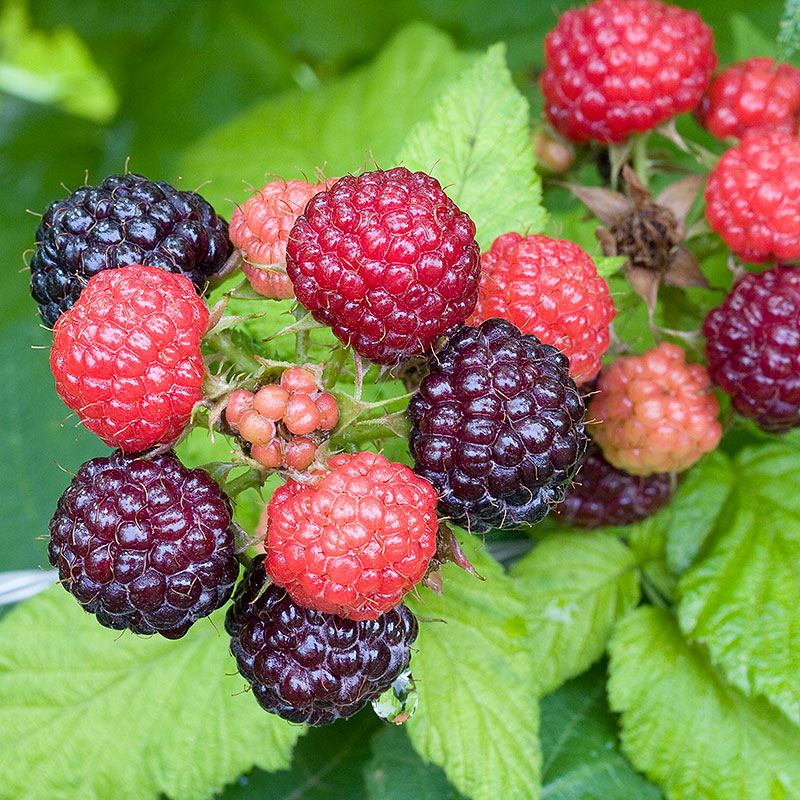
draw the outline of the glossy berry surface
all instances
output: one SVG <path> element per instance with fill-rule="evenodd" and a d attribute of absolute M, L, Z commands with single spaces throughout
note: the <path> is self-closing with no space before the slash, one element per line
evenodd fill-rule
<path fill-rule="evenodd" d="M 758 263 L 775 259 L 788 260 L 800 258 L 800 137 L 778 130 L 765 132 L 757 131 L 746 135 L 740 145 L 727 150 L 710 173 L 705 191 L 706 217 L 712 229 L 716 231 L 731 250 L 747 262 Z"/>
<path fill-rule="evenodd" d="M 635 476 L 616 468 L 605 459 L 597 445 L 590 442 L 573 481 L 567 489 L 564 500 L 553 508 L 553 516 L 559 521 L 576 527 L 588 529 L 611 525 L 618 526 L 628 525 L 653 515 L 670 501 L 674 492 L 674 485 L 670 473 L 658 473 L 648 476 Z"/>
<path fill-rule="evenodd" d="M 764 430 L 778 434 L 800 425 L 800 269 L 788 266 L 777 266 L 758 274 L 746 273 L 736 283 L 722 305 L 709 313 L 703 325 L 709 374 L 729 397 L 738 413 L 753 420 Z"/>
<path fill-rule="evenodd" d="M 704 454 L 716 448 L 722 432 L 717 416 L 720 410 L 706 368 L 699 364 L 687 364 L 683 348 L 665 342 L 641 355 L 618 358 L 599 374 L 596 393 L 589 403 L 588 416 L 597 422 L 589 431 L 602 450 L 605 458 L 614 466 L 635 475 L 649 475 L 662 472 L 681 472 L 689 468 Z"/>
<path fill-rule="evenodd" d="M 299 301 L 322 323 L 330 326 L 337 337 L 374 363 L 391 365 L 430 349 L 441 335 L 468 317 L 475 305 L 480 275 L 480 256 L 473 222 L 448 198 L 435 178 L 399 167 L 386 171 L 378 170 L 340 179 L 330 189 L 313 197 L 293 228 L 287 246 L 287 269 Z"/>
<path fill-rule="evenodd" d="M 771 58 L 757 57 L 731 65 L 723 70 L 712 81 L 702 98 L 696 110 L 697 118 L 711 134 L 720 139 L 728 137 L 741 137 L 747 132 L 760 129 L 781 129 L 789 133 L 796 133 L 800 119 L 800 70 L 786 63 L 777 63 Z"/>
<path fill-rule="evenodd" d="M 494 317 L 506 318 L 526 334 L 532 334 L 544 343 L 554 346 L 569 358 L 571 376 L 579 384 L 592 379 L 600 370 L 602 356 L 609 344 L 609 326 L 615 315 L 615 309 L 605 280 L 598 275 L 594 260 L 581 248 L 572 242 L 555 240 L 541 235 L 522 236 L 517 233 L 508 233 L 497 238 L 488 252 L 481 256 L 482 272 L 478 303 L 472 318 L 476 324 Z"/>
<path fill-rule="evenodd" d="M 568 358 L 502 319 L 490 319 L 478 327 L 464 326 L 430 359 L 430 372 L 410 401 L 408 411 L 412 424 L 409 445 L 417 473 L 431 482 L 439 494 L 439 513 L 473 532 L 541 521 L 554 503 L 559 502 L 585 448 L 584 403 L 570 374 Z"/>
<path fill-rule="evenodd" d="M 545 39 L 545 70 L 540 80 L 546 115 L 555 128 L 568 139 L 577 142 L 598 141 L 617 144 L 633 133 L 651 130 L 674 115 L 694 109 L 706 87 L 717 62 L 711 31 L 695 12 L 652 0 L 597 0 L 585 6 L 562 13 L 555 29 Z"/>
<path fill-rule="evenodd" d="M 201 293 L 210 277 L 220 269 L 232 251 L 227 224 L 198 193 L 178 190 L 164 181 L 153 182 L 138 174 L 110 175 L 98 186 L 83 186 L 64 199 L 53 202 L 44 213 L 36 234 L 37 248 L 31 260 L 31 294 L 38 304 L 43 324 L 52 328 L 59 316 L 72 307 L 91 278 L 101 271 L 136 264 L 149 265 L 186 276 Z"/>
<path fill-rule="evenodd" d="M 49 358 L 59 396 L 78 416 L 82 424 L 109 445 L 134 453 L 177 439 L 189 421 L 193 406 L 201 399 L 204 371 L 200 344 L 208 319 L 208 310 L 187 278 L 153 267 L 133 266 L 99 273 L 92 279 L 74 307 L 57 321 Z"/>
<path fill-rule="evenodd" d="M 235 210 L 231 218 L 230 235 L 233 244 L 243 251 L 244 271 L 252 287 L 261 294 L 272 299 L 287 299 L 294 295 L 291 281 L 285 271 L 264 269 L 254 265 L 272 265 L 283 264 L 286 259 L 286 245 L 291 230 L 297 218 L 303 211 L 308 201 L 316 194 L 326 188 L 332 182 L 312 183 L 301 180 L 275 180 L 268 183 L 260 190 L 253 193 L 249 199 Z"/>
<path fill-rule="evenodd" d="M 231 649 L 241 674 L 248 681 L 259 704 L 266 710 L 290 721 L 318 726 L 352 716 L 390 687 L 399 674 L 407 668 L 418 629 L 416 618 L 403 604 L 372 620 L 355 621 L 296 605 L 284 589 L 273 584 L 264 588 L 266 579 L 263 556 L 256 559 L 251 570 L 237 589 L 234 602 L 227 614 L 226 629 L 231 636 Z"/>
<path fill-rule="evenodd" d="M 286 588 L 294 601 L 301 605 L 356 620 L 374 619 L 395 606 L 424 576 L 430 559 L 436 548 L 436 495 L 432 486 L 405 465 L 390 462 L 381 454 L 362 452 L 332 456 L 328 461 L 329 471 L 320 474 L 316 483 L 304 485 L 292 480 L 276 490 L 268 506 L 267 572 L 275 583 Z"/>
<path fill-rule="evenodd" d="M 59 501 L 50 525 L 49 562 L 58 569 L 61 584 L 104 626 L 144 634 L 159 633 L 168 638 L 181 638 L 193 623 L 223 605 L 230 596 L 239 571 L 233 543 L 230 502 L 210 475 L 201 469 L 188 470 L 172 452 L 149 459 L 131 457 L 116 451 L 111 456 L 92 459 L 83 465 Z"/>

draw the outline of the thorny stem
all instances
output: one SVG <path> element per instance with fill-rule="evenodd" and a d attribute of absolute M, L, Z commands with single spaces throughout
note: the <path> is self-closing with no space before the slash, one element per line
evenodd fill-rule
<path fill-rule="evenodd" d="M 347 349 L 343 346 L 338 346 L 333 349 L 330 357 L 326 363 L 323 372 L 322 381 L 324 386 L 329 387 L 334 386 L 342 370 L 347 357 Z"/>
<path fill-rule="evenodd" d="M 649 183 L 649 176 L 647 146 L 647 142 L 649 133 L 638 133 L 633 135 L 632 158 L 634 170 L 642 184 L 647 187 Z"/>
<path fill-rule="evenodd" d="M 308 360 L 308 349 L 310 341 L 310 330 L 298 330 L 295 335 L 296 339 L 295 352 L 295 363 L 299 365 L 305 364 Z M 307 310 L 298 303 L 295 303 L 292 310 L 292 314 L 298 321 L 307 314 Z"/>
<path fill-rule="evenodd" d="M 229 497 L 233 498 L 244 491 L 251 488 L 260 488 L 264 483 L 269 474 L 267 470 L 259 470 L 251 467 L 247 472 L 233 479 L 225 484 L 224 488 L 225 492 Z"/>
<path fill-rule="evenodd" d="M 206 336 L 205 342 L 212 350 L 221 355 L 230 363 L 239 370 L 246 374 L 251 374 L 260 372 L 262 368 L 258 361 L 248 353 L 233 343 L 227 331 Z"/>

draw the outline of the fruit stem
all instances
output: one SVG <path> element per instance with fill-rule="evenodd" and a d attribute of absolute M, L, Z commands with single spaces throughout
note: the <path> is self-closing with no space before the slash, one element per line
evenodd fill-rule
<path fill-rule="evenodd" d="M 648 156 L 647 153 L 647 142 L 650 132 L 642 133 L 633 134 L 632 139 L 632 160 L 634 169 L 643 186 L 647 187 L 649 182 Z"/>
<path fill-rule="evenodd" d="M 361 445 L 383 439 L 398 438 L 407 440 L 409 435 L 411 426 L 405 409 L 372 419 L 358 421 L 340 431 L 330 442 L 333 447 L 351 450 Z"/>
<path fill-rule="evenodd" d="M 250 354 L 245 351 L 234 343 L 227 332 L 223 332 L 212 334 L 206 337 L 205 342 L 207 346 L 217 353 L 239 370 L 246 374 L 258 373 L 263 369 L 258 361 Z"/>
<path fill-rule="evenodd" d="M 325 389 L 334 386 L 342 370 L 347 357 L 348 352 L 346 347 L 340 345 L 334 348 L 330 357 L 325 364 L 322 376 L 322 384 Z"/>
<path fill-rule="evenodd" d="M 226 483 L 224 487 L 224 491 L 229 497 L 234 498 L 239 494 L 244 491 L 251 488 L 260 488 L 268 475 L 268 471 L 263 471 L 250 467 L 248 471 Z"/>
<path fill-rule="evenodd" d="M 308 362 L 308 349 L 310 341 L 310 331 L 306 329 L 302 330 L 298 330 L 295 335 L 296 339 L 295 352 L 295 364 L 302 365 Z M 293 305 L 292 313 L 296 320 L 298 321 L 308 313 L 306 309 L 298 303 Z"/>

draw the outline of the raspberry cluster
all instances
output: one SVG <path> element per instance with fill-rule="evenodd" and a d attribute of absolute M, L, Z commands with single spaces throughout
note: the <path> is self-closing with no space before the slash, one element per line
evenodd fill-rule
<path fill-rule="evenodd" d="M 338 408 L 335 398 L 330 393 L 321 391 L 312 373 L 299 367 L 290 367 L 283 372 L 278 384 L 267 384 L 254 393 L 243 389 L 232 393 L 226 406 L 225 415 L 227 423 L 250 447 L 250 456 L 267 468 L 289 467 L 298 470 L 306 470 L 315 458 L 319 445 L 338 422 Z"/>

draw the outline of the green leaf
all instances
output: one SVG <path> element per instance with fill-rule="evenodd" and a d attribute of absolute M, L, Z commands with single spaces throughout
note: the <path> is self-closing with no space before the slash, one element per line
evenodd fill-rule
<path fill-rule="evenodd" d="M 800 796 L 800 730 L 763 699 L 749 699 L 722 679 L 699 648 L 688 646 L 669 612 L 651 607 L 641 607 L 618 624 L 610 643 L 610 668 L 609 695 L 611 708 L 622 714 L 622 748 L 634 765 L 662 788 L 671 800 L 788 800 Z"/>
<path fill-rule="evenodd" d="M 82 800 L 154 800 L 162 793 L 182 800 L 203 799 L 255 764 L 270 771 L 288 766 L 293 744 L 303 730 L 261 710 L 236 671 L 222 627 L 222 613 L 197 623 L 183 640 L 170 641 L 158 636 L 148 639 L 103 628 L 61 588 L 57 586 L 15 609 L 0 622 L 0 715 L 0 798 L 11 800 L 55 800 L 80 796 Z"/>
<path fill-rule="evenodd" d="M 786 60 L 796 52 L 800 47 L 800 0 L 784 0 L 784 10 L 780 21 L 777 41 L 781 48 L 781 54 L 782 60 Z"/>
<path fill-rule="evenodd" d="M 714 527 L 733 486 L 735 479 L 729 460 L 721 451 L 714 451 L 687 472 L 677 495 L 670 504 L 670 518 L 667 530 L 666 554 L 670 569 L 677 575 L 683 574 L 689 567 Z"/>
<path fill-rule="evenodd" d="M 602 532 L 589 533 L 557 534 L 541 541 L 532 552 L 516 564 L 512 571 L 517 591 L 524 601 L 527 624 L 530 633 L 537 693 L 542 694 L 550 692 L 566 680 L 583 672 L 602 655 L 615 622 L 637 604 L 640 597 L 635 555 L 616 537 Z"/>
<path fill-rule="evenodd" d="M 763 694 L 800 725 L 800 523 L 800 461 L 797 450 L 779 444 L 746 449 L 734 461 L 738 481 L 727 503 L 727 523 L 718 526 L 704 556 L 681 580 L 680 624 L 687 636 L 708 646 L 712 660 L 723 669 L 729 681 L 748 695 Z"/>
<path fill-rule="evenodd" d="M 546 213 L 541 203 L 541 180 L 535 172 L 535 157 L 528 124 L 529 112 L 528 103 L 515 87 L 505 62 L 505 45 L 499 44 L 490 48 L 485 56 L 461 75 L 436 104 L 429 119 L 419 124 L 410 133 L 396 160 L 411 169 L 427 171 L 437 178 L 457 205 L 471 216 L 477 227 L 477 240 L 486 251 L 497 236 L 507 232 L 538 233 L 544 228 Z"/>
<path fill-rule="evenodd" d="M 56 105 L 70 112 L 96 122 L 107 122 L 114 116 L 119 100 L 109 80 L 93 61 L 87 48 L 71 29 L 60 28 L 48 33 L 32 28 L 26 5 L 22 0 L 7 0 L 0 17 L 0 91 L 38 103 Z"/>
<path fill-rule="evenodd" d="M 427 115 L 435 99 L 466 64 L 468 57 L 456 51 L 449 37 L 423 24 L 413 24 L 397 34 L 371 64 L 314 91 L 291 91 L 258 105 L 201 139 L 186 155 L 181 171 L 191 186 L 210 179 L 202 194 L 223 209 L 226 198 L 239 202 L 245 199 L 245 182 L 261 188 L 269 173 L 288 178 L 312 175 L 319 166 L 331 177 L 362 169 L 374 160 L 382 167 L 390 166 L 409 128 Z"/>
<path fill-rule="evenodd" d="M 541 735 L 543 759 L 542 777 L 543 783 L 542 800 L 585 800 L 590 797 L 605 800 L 659 800 L 661 793 L 632 768 L 630 763 L 618 749 L 617 732 L 617 721 L 607 708 L 605 685 L 605 669 L 599 665 L 541 700 Z"/>
<path fill-rule="evenodd" d="M 449 781 L 461 792 L 474 800 L 537 800 L 540 764 L 537 697 L 523 604 L 510 579 L 485 550 L 477 551 L 471 538 L 462 542 L 466 555 L 485 579 L 484 583 L 449 563 L 444 569 L 444 597 L 422 588 L 419 599 L 407 603 L 422 621 L 411 668 L 419 690 L 419 708 L 406 725 L 413 745 L 423 758 L 443 767 Z"/>
<path fill-rule="evenodd" d="M 626 256 L 594 256 L 593 259 L 597 269 L 598 274 L 602 277 L 607 278 L 619 271 L 628 260 Z"/>
<path fill-rule="evenodd" d="M 403 727 L 386 727 L 372 739 L 373 757 L 364 769 L 369 800 L 455 800 L 460 796 L 448 782 L 444 773 L 440 767 L 424 762 L 414 750 Z"/>

